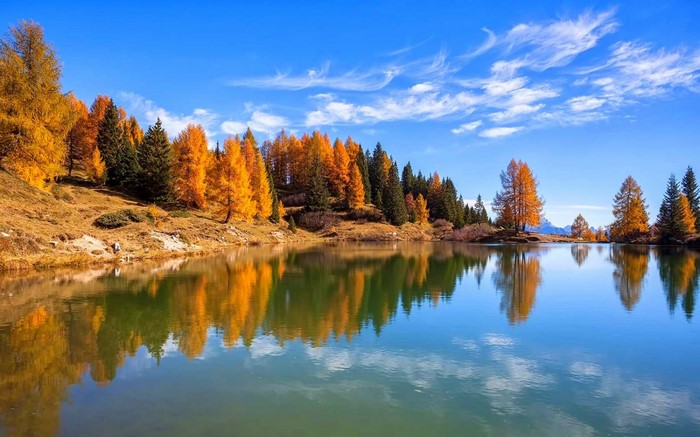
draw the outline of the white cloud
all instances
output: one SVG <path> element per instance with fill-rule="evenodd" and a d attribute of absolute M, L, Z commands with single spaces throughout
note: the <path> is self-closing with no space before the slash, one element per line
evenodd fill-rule
<path fill-rule="evenodd" d="M 522 130 L 524 128 L 521 126 L 517 127 L 499 127 L 487 129 L 480 132 L 479 136 L 486 138 L 498 138 L 502 137 L 509 136 Z"/>
<path fill-rule="evenodd" d="M 460 134 L 465 132 L 469 132 L 473 131 L 482 125 L 482 120 L 478 120 L 476 121 L 462 124 L 457 128 L 452 129 L 451 132 L 454 134 Z"/>
<path fill-rule="evenodd" d="M 348 91 L 377 91 L 389 84 L 400 72 L 397 67 L 390 67 L 377 71 L 372 71 L 365 73 L 358 73 L 354 70 L 335 76 L 329 75 L 330 63 L 326 63 L 319 69 L 309 69 L 305 75 L 293 76 L 288 74 L 278 73 L 274 76 L 257 78 L 238 79 L 229 81 L 228 85 L 258 88 L 296 90 L 312 88 L 324 88 Z"/>
<path fill-rule="evenodd" d="M 415 94 L 419 94 L 431 91 L 435 88 L 434 87 L 433 85 L 429 83 L 420 83 L 415 85 L 410 88 L 410 92 Z"/>
<path fill-rule="evenodd" d="M 230 135 L 240 134 L 244 132 L 248 127 L 255 132 L 262 132 L 269 136 L 272 136 L 289 125 L 289 121 L 284 117 L 273 114 L 262 110 L 249 107 L 251 114 L 250 119 L 246 122 L 235 121 L 231 120 L 223 122 L 220 127 L 222 131 Z"/>
<path fill-rule="evenodd" d="M 524 67 L 537 71 L 542 71 L 555 67 L 561 67 L 567 65 L 580 54 L 596 46 L 600 39 L 616 30 L 617 24 L 613 19 L 614 11 L 608 11 L 596 14 L 586 12 L 573 20 L 560 20 L 545 25 L 533 23 L 515 25 L 500 41 L 509 51 L 513 52 L 519 49 L 529 49 L 526 53 L 513 60 L 499 67 L 503 72 L 516 70 Z"/>
<path fill-rule="evenodd" d="M 138 94 L 130 92 L 120 92 L 120 97 L 127 102 L 127 109 L 152 126 L 159 119 L 161 120 L 163 127 L 171 138 L 176 136 L 190 124 L 202 125 L 208 137 L 213 135 L 217 132 L 213 129 L 220 115 L 210 110 L 201 108 L 197 108 L 190 114 L 175 114 L 170 112 L 163 108 L 159 107 L 152 101 Z"/>
<path fill-rule="evenodd" d="M 591 96 L 580 96 L 570 99 L 566 102 L 570 107 L 573 111 L 577 112 L 584 111 L 589 111 L 601 107 L 606 101 L 603 99 Z"/>
<path fill-rule="evenodd" d="M 482 336 L 482 342 L 487 345 L 492 346 L 509 347 L 514 345 L 515 341 L 510 337 L 504 335 L 493 333 L 487 333 Z"/>
<path fill-rule="evenodd" d="M 518 116 L 528 114 L 539 111 L 540 109 L 544 107 L 544 104 L 533 105 L 523 104 L 517 104 L 507 109 L 507 110 L 490 114 L 490 118 L 495 122 L 499 122 L 499 123 L 508 121 L 518 117 Z"/>
<path fill-rule="evenodd" d="M 602 72 L 604 76 L 594 81 L 595 85 L 599 86 L 604 95 L 623 98 L 627 96 L 635 98 L 662 95 L 676 88 L 686 88 L 698 92 L 698 78 L 700 74 L 700 49 L 689 55 L 684 49 L 670 50 L 662 49 L 654 51 L 649 44 L 644 44 L 633 42 L 619 42 L 613 45 L 611 55 L 606 65 L 595 70 Z"/>

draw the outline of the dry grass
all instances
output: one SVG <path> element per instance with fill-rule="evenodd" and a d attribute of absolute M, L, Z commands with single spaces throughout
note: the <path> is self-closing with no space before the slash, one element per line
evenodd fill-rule
<path fill-rule="evenodd" d="M 278 225 L 267 222 L 222 224 L 219 218 L 207 212 L 193 211 L 170 213 L 152 204 L 147 204 L 122 193 L 94 187 L 77 179 L 57 184 L 49 193 L 31 187 L 0 168 L 0 239 L 0 271 L 13 271 L 30 268 L 47 269 L 129 260 L 163 258 L 209 252 L 230 245 L 248 245 L 320 239 L 315 235 L 302 231 L 292 235 L 285 222 Z M 128 224 L 118 229 L 103 229 L 94 225 L 96 219 L 102 215 L 128 210 L 130 219 Z M 185 243 L 187 249 L 175 252 L 165 249 L 163 243 L 152 237 L 154 232 L 179 236 L 179 240 Z M 105 247 L 110 247 L 116 242 L 120 243 L 121 251 L 116 254 L 87 248 L 80 243 L 86 235 L 97 240 Z"/>

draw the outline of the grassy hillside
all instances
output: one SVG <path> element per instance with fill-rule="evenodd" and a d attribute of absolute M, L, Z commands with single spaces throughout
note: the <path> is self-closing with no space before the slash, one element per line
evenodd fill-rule
<path fill-rule="evenodd" d="M 426 240 L 435 238 L 430 231 L 412 224 L 396 227 L 383 223 L 369 222 L 361 218 L 350 218 L 341 213 L 330 213 L 316 232 L 309 232 L 299 227 L 295 234 L 288 230 L 287 223 L 273 224 L 268 221 L 249 223 L 235 222 L 223 224 L 220 217 L 213 217 L 210 212 L 173 210 L 168 211 L 142 202 L 130 196 L 104 188 L 93 187 L 77 178 L 64 181 L 55 185 L 50 193 L 38 190 L 0 169 L 0 242 L 0 270 L 55 267 L 167 257 L 209 252 L 232 245 L 247 245 L 332 240 L 371 241 L 386 240 Z M 126 225 L 115 229 L 109 229 L 96 225 L 96 220 L 103 215 L 114 213 L 128 217 Z M 122 250 L 117 252 L 112 248 L 118 242 Z"/>

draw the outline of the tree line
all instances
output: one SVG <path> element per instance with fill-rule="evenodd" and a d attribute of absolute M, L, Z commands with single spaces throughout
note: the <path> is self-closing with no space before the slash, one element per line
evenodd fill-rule
<path fill-rule="evenodd" d="M 333 207 L 356 209 L 368 204 L 375 205 L 392 224 L 400 225 L 408 221 L 425 224 L 430 220 L 444 219 L 460 227 L 465 224 L 488 222 L 488 215 L 480 197 L 473 206 L 466 205 L 449 177 L 441 179 L 436 172 L 428 177 L 413 172 L 410 163 L 404 166 L 400 177 L 398 164 L 378 143 L 371 153 L 349 137 L 344 143 L 318 131 L 296 137 L 283 131 L 260 147 L 250 128 L 241 136 L 230 136 L 212 151 L 203 126 L 190 124 L 171 141 L 159 120 L 144 132 L 134 116 L 130 116 L 108 96 L 98 95 L 90 107 L 73 95 L 61 92 L 61 67 L 55 52 L 45 41 L 42 28 L 30 20 L 11 28 L 7 38 L 0 40 L 0 165 L 38 189 L 49 189 L 58 178 L 80 168 L 95 184 L 124 189 L 149 202 L 177 202 L 189 208 L 213 208 L 227 222 L 232 219 L 248 221 L 252 219 L 277 221 L 286 214 L 279 196 L 303 193 L 308 211 L 325 211 Z"/>

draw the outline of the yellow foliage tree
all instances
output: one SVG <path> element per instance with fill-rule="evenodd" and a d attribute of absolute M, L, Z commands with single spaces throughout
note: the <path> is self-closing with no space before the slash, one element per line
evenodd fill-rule
<path fill-rule="evenodd" d="M 68 97 L 62 93 L 60 84 L 61 66 L 53 48 L 45 42 L 42 28 L 32 21 L 22 21 L 15 27 L 11 27 L 7 39 L 0 40 L 0 163 L 36 188 L 47 189 L 53 184 L 53 179 L 61 173 L 67 149 L 65 139 L 75 119 Z"/>
<path fill-rule="evenodd" d="M 681 222 L 683 226 L 687 233 L 691 234 L 696 232 L 696 218 L 693 212 L 687 197 L 683 194 L 681 194 L 679 199 L 681 215 Z"/>
<path fill-rule="evenodd" d="M 224 222 L 228 223 L 232 218 L 245 221 L 250 221 L 256 213 L 255 205 L 250 185 L 250 180 L 244 159 L 241 153 L 240 141 L 229 136 L 224 142 L 224 151 L 216 162 L 215 178 L 211 188 L 214 193 L 214 198 L 222 207 L 222 213 L 226 214 Z"/>
<path fill-rule="evenodd" d="M 106 168 L 106 164 L 102 158 L 98 148 L 94 147 L 92 151 L 91 156 L 89 161 L 85 161 L 85 169 L 86 173 L 92 181 L 101 185 L 104 181 Z"/>
<path fill-rule="evenodd" d="M 619 191 L 614 198 L 613 213 L 615 220 L 610 227 L 610 236 L 613 241 L 617 241 L 626 240 L 649 231 L 648 218 L 645 202 L 641 188 L 631 176 L 628 176 L 623 183 Z"/>
<path fill-rule="evenodd" d="M 202 208 L 206 206 L 205 194 L 206 190 L 206 174 L 209 156 L 206 134 L 202 126 L 190 124 L 183 130 L 173 142 L 175 158 L 175 172 L 174 190 L 177 199 L 189 207 Z"/>
<path fill-rule="evenodd" d="M 69 99 L 75 122 L 66 137 L 67 151 L 67 159 L 68 175 L 70 176 L 75 166 L 80 163 L 84 162 L 86 158 L 86 154 L 90 151 L 89 146 L 94 139 L 90 138 L 89 117 L 88 107 L 71 92 Z"/>
<path fill-rule="evenodd" d="M 493 209 L 498 214 L 497 223 L 511 223 L 517 231 L 524 230 L 526 226 L 538 227 L 540 225 L 544 201 L 537 193 L 537 182 L 528 165 L 522 161 L 517 162 L 513 159 L 509 164 L 506 170 L 500 174 L 502 189 L 495 197 Z"/>
<path fill-rule="evenodd" d="M 347 187 L 347 201 L 350 208 L 357 208 L 364 205 L 365 195 L 362 177 L 357 163 L 353 161 L 350 167 L 349 179 Z"/>
<path fill-rule="evenodd" d="M 347 194 L 348 185 L 350 181 L 350 161 L 346 147 L 339 139 L 336 139 L 333 147 L 334 159 L 334 176 L 332 180 L 332 186 L 335 192 L 341 199 L 345 199 Z"/>
<path fill-rule="evenodd" d="M 415 201 L 416 205 L 415 210 L 415 223 L 420 225 L 424 225 L 428 224 L 429 212 L 427 206 L 427 202 L 421 193 L 419 194 Z"/>
<path fill-rule="evenodd" d="M 260 152 L 255 145 L 251 135 L 247 135 L 244 141 L 243 150 L 243 155 L 245 159 L 246 167 L 250 176 L 250 184 L 256 213 L 255 214 L 256 218 L 263 220 L 268 219 L 272 213 L 272 194 L 267 172 L 264 161 Z"/>

